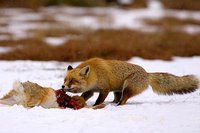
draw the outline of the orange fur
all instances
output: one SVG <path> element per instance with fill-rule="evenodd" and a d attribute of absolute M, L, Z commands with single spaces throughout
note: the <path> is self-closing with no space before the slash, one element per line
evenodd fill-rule
<path fill-rule="evenodd" d="M 127 100 L 131 97 L 139 94 L 145 90 L 150 84 L 156 93 L 163 94 L 172 94 L 176 93 L 179 94 L 186 93 L 194 91 L 198 88 L 199 84 L 199 80 L 197 80 L 195 76 L 187 76 L 179 77 L 171 74 L 163 73 L 148 73 L 141 67 L 137 65 L 128 63 L 123 61 L 113 60 L 106 60 L 98 58 L 93 58 L 84 62 L 78 66 L 74 69 L 69 65 L 68 70 L 66 76 L 64 80 L 64 86 L 66 90 L 71 92 L 78 93 L 83 92 L 82 96 L 87 100 L 93 95 L 93 92 L 99 92 L 99 96 L 95 103 L 97 105 L 103 103 L 109 92 L 113 91 L 115 98 L 113 102 L 117 103 L 121 105 L 125 104 Z"/>

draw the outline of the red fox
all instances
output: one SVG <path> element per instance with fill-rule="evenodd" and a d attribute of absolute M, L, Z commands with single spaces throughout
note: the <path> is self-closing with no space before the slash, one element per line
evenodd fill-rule
<path fill-rule="evenodd" d="M 66 76 L 64 80 L 64 85 L 63 83 L 62 88 L 69 92 L 78 93 L 83 92 L 82 95 L 86 101 L 92 96 L 94 92 L 99 92 L 99 95 L 94 105 L 97 105 L 103 103 L 109 92 L 114 91 L 114 98 L 113 102 L 118 104 L 116 105 L 124 105 L 127 101 L 131 97 L 139 94 L 148 88 L 148 85 L 151 85 L 154 92 L 161 94 L 169 95 L 176 94 L 183 94 L 193 92 L 199 87 L 199 80 L 193 75 L 187 75 L 181 77 L 166 73 L 148 73 L 141 67 L 137 65 L 128 63 L 124 61 L 112 60 L 106 60 L 99 58 L 93 58 L 84 62 L 78 66 L 74 69 L 69 65 Z"/>

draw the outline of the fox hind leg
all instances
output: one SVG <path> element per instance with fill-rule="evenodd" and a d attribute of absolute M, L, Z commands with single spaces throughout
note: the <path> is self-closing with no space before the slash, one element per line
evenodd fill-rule
<path fill-rule="evenodd" d="M 11 106 L 15 104 L 16 104 L 16 102 L 13 96 L 14 91 L 10 91 L 9 93 L 0 99 L 0 104 L 10 105 Z"/>
<path fill-rule="evenodd" d="M 148 77 L 146 73 L 142 72 L 142 75 L 141 72 L 136 72 L 138 73 L 135 73 L 129 76 L 125 81 L 123 86 L 122 95 L 120 100 L 118 104 L 116 105 L 122 105 L 126 104 L 127 100 L 132 97 L 139 94 L 145 90 L 147 89 L 148 85 Z"/>
<path fill-rule="evenodd" d="M 13 83 L 13 89 L 7 94 L 0 99 L 0 103 L 3 104 L 7 105 L 11 105 L 11 106 L 15 104 L 19 104 L 23 99 L 24 95 L 24 88 L 21 82 L 17 81 Z"/>
<path fill-rule="evenodd" d="M 127 100 L 135 95 L 137 95 L 136 91 L 133 91 L 133 89 L 128 87 L 126 88 L 124 88 L 123 91 L 121 98 L 118 104 L 116 105 L 122 105 L 126 104 Z"/>
<path fill-rule="evenodd" d="M 2 99 L 4 100 L 0 99 L 0 104 L 8 105 L 12 106 L 12 105 L 16 104 L 16 100 L 15 102 L 13 98 L 9 98 L 11 99 Z"/>

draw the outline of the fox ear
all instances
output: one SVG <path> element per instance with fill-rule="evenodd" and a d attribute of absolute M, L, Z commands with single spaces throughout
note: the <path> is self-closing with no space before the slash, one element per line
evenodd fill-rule
<path fill-rule="evenodd" d="M 86 78 L 89 74 L 90 70 L 90 66 L 88 65 L 86 66 L 80 70 L 79 75 L 82 76 L 86 76 Z"/>
<path fill-rule="evenodd" d="M 68 71 L 73 69 L 73 68 L 70 64 L 67 69 Z"/>

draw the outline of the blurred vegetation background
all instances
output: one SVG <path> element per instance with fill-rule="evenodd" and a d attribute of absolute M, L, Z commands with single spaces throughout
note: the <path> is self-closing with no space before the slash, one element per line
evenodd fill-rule
<path fill-rule="evenodd" d="M 0 24 L 0 34 L 4 39 L 0 39 L 0 47 L 11 49 L 9 52 L 0 53 L 0 59 L 5 60 L 47 60 L 70 61 L 78 61 L 85 60 L 92 57 L 99 57 L 111 59 L 116 59 L 127 60 L 135 56 L 150 59 L 160 59 L 169 60 L 176 56 L 191 56 L 200 55 L 200 34 L 199 32 L 191 34 L 183 30 L 183 29 L 189 25 L 199 28 L 200 26 L 200 18 L 198 19 L 190 17 L 182 18 L 175 16 L 167 16 L 167 15 L 157 19 L 153 18 L 148 18 L 140 21 L 147 26 L 156 27 L 160 30 L 153 32 L 144 32 L 137 30 L 122 28 L 100 28 L 95 30 L 90 27 L 71 27 L 68 23 L 66 14 L 75 21 L 81 17 L 91 17 L 96 18 L 96 20 L 103 24 L 107 23 L 112 25 L 112 15 L 108 14 L 96 13 L 87 8 L 84 12 L 75 12 L 77 13 L 59 11 L 58 8 L 67 6 L 84 7 L 111 7 L 116 6 L 127 11 L 134 9 L 144 9 L 148 7 L 148 2 L 154 0 L 0 0 L 0 9 L 11 9 L 14 7 L 19 7 L 28 8 L 28 10 L 22 10 L 18 12 L 20 17 L 21 12 L 21 18 L 14 17 L 17 15 L 12 15 L 13 12 L 6 14 L 6 10 L 1 10 L 0 15 L 1 19 Z M 176 11 L 196 12 L 200 10 L 200 0 L 158 0 L 162 5 L 164 9 L 176 9 Z M 31 29 L 27 28 L 26 32 L 21 35 L 26 34 L 26 38 L 15 38 L 14 35 L 20 35 L 19 31 L 14 30 L 10 32 L 10 30 L 15 26 L 23 26 L 28 24 L 33 25 L 39 25 L 39 26 Z M 66 38 L 67 41 L 63 42 L 62 45 L 54 46 L 50 45 L 49 41 L 45 41 L 50 38 L 61 39 Z M 48 7 L 50 6 L 59 7 L 55 9 L 54 12 L 48 12 L 48 9 L 41 9 L 41 7 Z M 29 13 L 33 15 L 40 16 L 40 19 L 30 20 L 31 16 Z M 57 19 L 60 14 L 64 16 L 61 20 Z M 29 17 L 29 20 L 25 18 L 22 17 Z"/>
<path fill-rule="evenodd" d="M 142 7 L 146 7 L 149 0 L 0 0 L 0 6 L 3 7 L 22 7 L 36 9 L 40 7 L 47 6 L 65 5 L 74 6 L 89 7 L 108 6 L 119 5 L 117 6 L 128 7 L 137 8 Z M 158 0 L 163 4 L 165 8 L 177 9 L 186 10 L 200 10 L 200 0 Z"/>
<path fill-rule="evenodd" d="M 43 6 L 61 5 L 65 5 L 78 6 L 84 6 L 88 7 L 95 6 L 103 6 L 105 5 L 105 1 L 103 0 L 0 0 L 0 4 L 3 7 L 18 7 L 33 8 L 37 8 Z"/>

